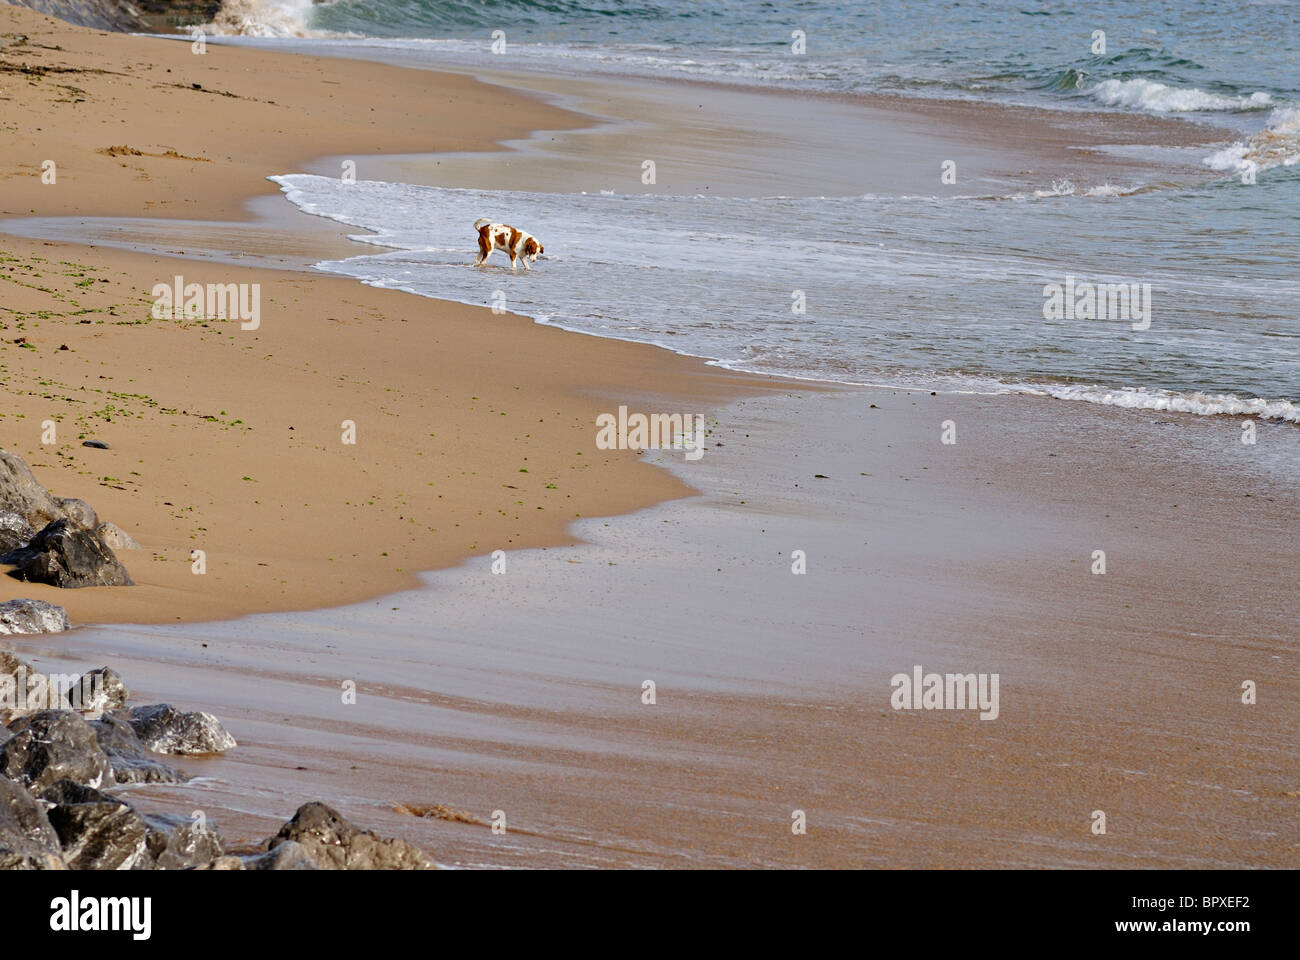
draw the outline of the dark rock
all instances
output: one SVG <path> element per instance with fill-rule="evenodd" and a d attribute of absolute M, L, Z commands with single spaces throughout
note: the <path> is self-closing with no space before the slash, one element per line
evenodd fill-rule
<path fill-rule="evenodd" d="M 99 746 L 94 728 L 75 712 L 59 710 L 44 710 L 12 722 L 8 729 L 14 734 L 0 748 L 0 774 L 21 782 L 31 791 L 40 792 L 63 778 L 95 788 L 113 783 L 110 761 Z"/>
<path fill-rule="evenodd" d="M 30 469 L 23 458 L 0 449 L 0 553 L 5 553 L 28 542 L 37 530 L 64 516 L 59 501 L 36 481 Z"/>
<path fill-rule="evenodd" d="M 301 844 L 291 840 L 282 842 L 267 852 L 256 857 L 244 857 L 244 869 L 251 870 L 318 870 L 322 868 L 308 849 Z"/>
<path fill-rule="evenodd" d="M 167 703 L 138 707 L 131 711 L 129 722 L 145 747 L 158 753 L 198 755 L 225 752 L 238 744 L 213 715 L 199 711 L 181 712 Z"/>
<path fill-rule="evenodd" d="M 53 804 L 48 812 L 49 821 L 58 836 L 64 860 L 71 869 L 85 870 L 98 869 L 109 870 L 150 868 L 155 864 L 148 845 L 149 825 L 129 803 L 98 790 L 67 781 L 59 781 L 42 793 L 42 799 Z"/>
<path fill-rule="evenodd" d="M 61 632 L 70 629 L 70 622 L 65 609 L 44 601 L 22 598 L 0 603 L 0 635 L 35 634 Z"/>
<path fill-rule="evenodd" d="M 85 447 L 100 449 L 110 449 L 110 445 L 105 442 L 96 440 L 87 440 L 82 442 L 82 446 Z"/>
<path fill-rule="evenodd" d="M 0 776 L 0 870 L 17 869 L 62 869 L 66 867 L 61 857 L 58 836 L 48 818 L 44 807 L 19 783 Z"/>
<path fill-rule="evenodd" d="M 93 529 L 99 525 L 98 517 L 94 509 L 85 501 L 76 498 L 61 498 L 59 502 L 64 516 L 78 526 L 87 529 Z"/>
<path fill-rule="evenodd" d="M 171 814 L 146 814 L 145 819 L 149 829 L 147 844 L 153 859 L 158 869 L 186 869 L 207 864 L 222 856 L 224 852 L 224 843 L 219 833 L 215 828 L 200 824 L 191 819 Z"/>
<path fill-rule="evenodd" d="M 425 854 L 405 841 L 397 838 L 381 838 L 376 833 L 359 829 L 332 808 L 321 802 L 303 804 L 296 813 L 267 844 L 269 852 L 290 841 L 300 845 L 320 869 L 435 869 L 434 865 Z"/>
<path fill-rule="evenodd" d="M 133 585 L 133 581 L 113 552 L 96 532 L 79 527 L 71 520 L 65 518 L 48 523 L 25 547 L 10 552 L 0 559 L 18 566 L 17 574 L 26 581 L 44 583 L 64 588 Z"/>
<path fill-rule="evenodd" d="M 120 716 L 107 713 L 90 723 L 96 732 L 100 746 L 108 757 L 115 781 L 122 784 L 135 783 L 182 783 L 190 779 L 188 775 L 173 768 L 147 753 L 134 730 L 127 721 Z"/>

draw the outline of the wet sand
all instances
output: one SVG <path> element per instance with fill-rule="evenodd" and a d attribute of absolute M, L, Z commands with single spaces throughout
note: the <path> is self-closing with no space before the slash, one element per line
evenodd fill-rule
<path fill-rule="evenodd" d="M 416 842 L 445 864 L 475 867 L 1290 867 L 1300 854 L 1297 820 L 1296 597 L 1279 587 L 1295 559 L 1296 490 L 1237 441 L 1233 422 L 1013 397 L 961 397 L 865 390 L 748 400 L 727 409 L 702 461 L 662 460 L 703 494 L 628 516 L 578 523 L 585 546 L 509 552 L 500 575 L 486 558 L 425 577 L 426 588 L 336 610 L 164 628 L 101 627 L 17 646 L 69 669 L 112 661 L 147 700 L 176 698 L 222 715 L 241 745 L 225 758 L 182 763 L 205 779 L 185 788 L 151 787 L 131 792 L 179 813 L 201 807 L 233 837 L 254 840 L 303 800 L 324 795 L 352 818 Z M 918 664 L 928 671 L 1000 674 L 999 717 L 983 722 L 974 711 L 893 711 L 890 678 Z M 1266 457 L 1294 461 L 1296 432 L 1282 427 L 1260 437 Z M 439 806 L 479 822 L 412 818 L 398 810 Z M 939 442 L 943 419 L 958 423 L 957 445 Z M 1259 703 L 1240 703 L 1244 679 L 1258 683 Z M 792 811 L 807 813 L 808 835 L 790 833 Z M 792 550 L 805 550 L 807 574 L 791 573 Z M 1089 832 L 1097 809 L 1109 817 L 1105 837 Z M 506 813 L 506 836 L 486 827 L 498 809 Z M 1091 573 L 1095 549 L 1107 551 L 1107 573 Z M 357 704 L 342 704 L 346 680 L 357 682 Z M 656 704 L 642 703 L 644 680 L 656 681 Z"/>

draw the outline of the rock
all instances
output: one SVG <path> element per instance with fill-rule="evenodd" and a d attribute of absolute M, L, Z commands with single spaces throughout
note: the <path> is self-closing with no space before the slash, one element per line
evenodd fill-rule
<path fill-rule="evenodd" d="M 63 512 L 64 517 L 81 527 L 87 529 L 94 529 L 99 523 L 95 510 L 83 500 L 75 498 L 61 498 L 59 502 Z"/>
<path fill-rule="evenodd" d="M 120 675 L 110 667 L 106 666 L 83 674 L 78 685 L 83 693 L 81 705 L 73 704 L 74 709 L 99 715 L 106 711 L 122 709 L 126 706 L 130 693 Z"/>
<path fill-rule="evenodd" d="M 105 442 L 96 440 L 84 440 L 81 446 L 85 447 L 99 449 L 111 449 L 109 444 Z"/>
<path fill-rule="evenodd" d="M 60 503 L 36 481 L 30 469 L 23 458 L 0 449 L 0 554 L 27 543 L 35 532 L 51 522 L 64 516 Z"/>
<path fill-rule="evenodd" d="M 18 717 L 33 712 L 27 708 L 27 693 L 30 688 L 29 680 L 33 676 L 42 676 L 33 667 L 7 651 L 0 649 L 0 723 L 7 724 Z M 11 735 L 7 729 L 0 728 L 0 743 L 4 742 Z M 41 702 L 41 707 L 47 707 L 49 703 Z"/>
<path fill-rule="evenodd" d="M 195 755 L 225 752 L 238 744 L 213 715 L 202 712 L 181 712 L 167 703 L 138 707 L 131 711 L 129 722 L 145 747 L 158 753 Z"/>
<path fill-rule="evenodd" d="M 256 857 L 249 857 L 244 859 L 244 869 L 253 870 L 317 870 L 322 869 L 307 848 L 292 840 L 281 843 L 267 852 Z"/>
<path fill-rule="evenodd" d="M 145 814 L 145 820 L 149 829 L 147 844 L 157 869 L 186 869 L 210 863 L 223 856 L 225 843 L 216 829 L 205 825 L 201 826 L 191 819 L 171 814 Z"/>
<path fill-rule="evenodd" d="M 110 761 L 99 746 L 95 730 L 78 714 L 64 710 L 44 710 L 12 722 L 8 728 L 13 734 L 0 748 L 0 774 L 23 783 L 30 791 L 39 793 L 63 778 L 94 788 L 113 783 Z"/>
<path fill-rule="evenodd" d="M 19 783 L 0 776 L 0 870 L 23 869 L 64 869 L 65 864 L 61 857 L 58 836 L 48 818 L 44 807 Z"/>
<path fill-rule="evenodd" d="M 312 802 L 303 805 L 268 843 L 268 850 L 272 851 L 288 842 L 294 842 L 302 847 L 320 869 L 436 869 L 435 865 L 419 850 L 401 839 L 380 837 L 373 832 L 360 830 L 332 808 L 321 802 Z"/>
<path fill-rule="evenodd" d="M 128 534 L 115 524 L 108 522 L 104 522 L 95 527 L 95 531 L 103 542 L 114 551 L 123 550 L 135 550 L 142 549 L 141 545 Z"/>
<path fill-rule="evenodd" d="M 96 732 L 99 744 L 109 759 L 114 778 L 119 784 L 142 783 L 183 783 L 190 779 L 188 775 L 173 768 L 145 752 L 144 747 L 131 725 L 119 715 L 106 713 L 90 723 Z"/>
<path fill-rule="evenodd" d="M 41 799 L 52 805 L 48 812 L 49 821 L 58 836 L 63 859 L 71 869 L 122 870 L 153 867 L 154 863 L 148 844 L 149 826 L 141 815 L 125 801 L 95 789 L 64 780 L 55 783 L 41 794 Z"/>
<path fill-rule="evenodd" d="M 48 523 L 25 547 L 6 553 L 0 560 L 18 566 L 17 574 L 27 581 L 51 584 L 63 588 L 134 585 L 130 576 L 113 552 L 94 531 L 81 528 L 65 518 Z"/>
<path fill-rule="evenodd" d="M 56 633 L 68 630 L 71 626 L 66 610 L 45 601 L 22 598 L 0 603 L 0 635 Z"/>

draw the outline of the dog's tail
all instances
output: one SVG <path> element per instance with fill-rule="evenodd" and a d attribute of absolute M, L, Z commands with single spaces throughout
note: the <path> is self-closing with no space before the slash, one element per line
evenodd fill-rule
<path fill-rule="evenodd" d="M 488 218 L 481 218 L 475 221 L 474 226 L 475 230 L 480 230 L 484 226 L 490 224 L 492 221 Z"/>

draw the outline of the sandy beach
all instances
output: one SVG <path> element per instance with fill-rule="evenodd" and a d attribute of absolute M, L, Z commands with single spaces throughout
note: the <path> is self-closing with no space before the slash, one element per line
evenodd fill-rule
<path fill-rule="evenodd" d="M 659 143 L 664 193 L 913 192 L 925 186 L 910 157 L 956 155 L 988 191 L 1026 190 L 1059 177 L 1095 185 L 1158 167 L 1145 155 L 1075 149 L 1090 113 L 1069 123 L 1036 110 L 991 112 L 826 96 L 812 99 L 779 136 L 756 129 L 778 95 L 704 85 L 469 75 L 212 43 L 200 57 L 181 41 L 107 34 L 0 7 L 0 120 L 15 146 L 0 162 L 3 384 L 0 441 L 58 495 L 83 498 L 143 545 L 120 555 L 138 586 L 64 590 L 0 578 L 0 600 L 28 596 L 66 606 L 77 631 L 6 640 L 43 669 L 115 665 L 141 702 L 172 700 L 219 715 L 241 745 L 226 756 L 189 760 L 192 784 L 129 786 L 123 795 L 178 813 L 208 809 L 233 843 L 252 843 L 305 800 L 321 797 L 356 819 L 459 867 L 1181 867 L 1294 867 L 1299 860 L 1294 590 L 1297 436 L 1294 424 L 1259 422 L 1260 443 L 1244 447 L 1237 419 L 1067 403 L 1038 397 L 855 387 L 737 373 L 646 344 L 581 336 L 510 313 L 378 288 L 310 269 L 311 262 L 357 255 L 345 226 L 294 212 L 265 177 L 303 172 L 332 176 L 352 157 L 362 178 L 485 188 L 528 188 L 594 192 L 635 180 L 640 156 Z M 705 414 L 716 427 L 699 463 L 673 452 L 596 449 L 596 416 L 619 406 Z M 890 710 L 891 678 L 915 667 L 1001 676 L 998 722 L 969 713 Z M 151 288 L 181 273 L 186 282 L 260 284 L 261 322 L 153 319 Z M 1109 131 L 1126 144 L 1190 147 L 1222 141 L 1215 127 L 1133 115 Z M 879 132 L 880 148 L 856 159 L 833 136 L 852 122 Z M 486 829 L 498 809 L 511 821 L 507 836 Z M 1242 681 L 1259 683 L 1259 703 L 1241 703 Z M 43 160 L 57 162 L 57 184 L 40 184 Z M 1089 830 L 1095 810 L 1111 819 L 1107 836 Z M 791 835 L 792 812 L 807 814 L 808 834 Z M 491 570 L 494 550 L 507 551 L 506 575 Z M 206 551 L 206 574 L 191 572 L 194 549 Z M 351 680 L 361 693 L 354 705 L 337 694 Z"/>

